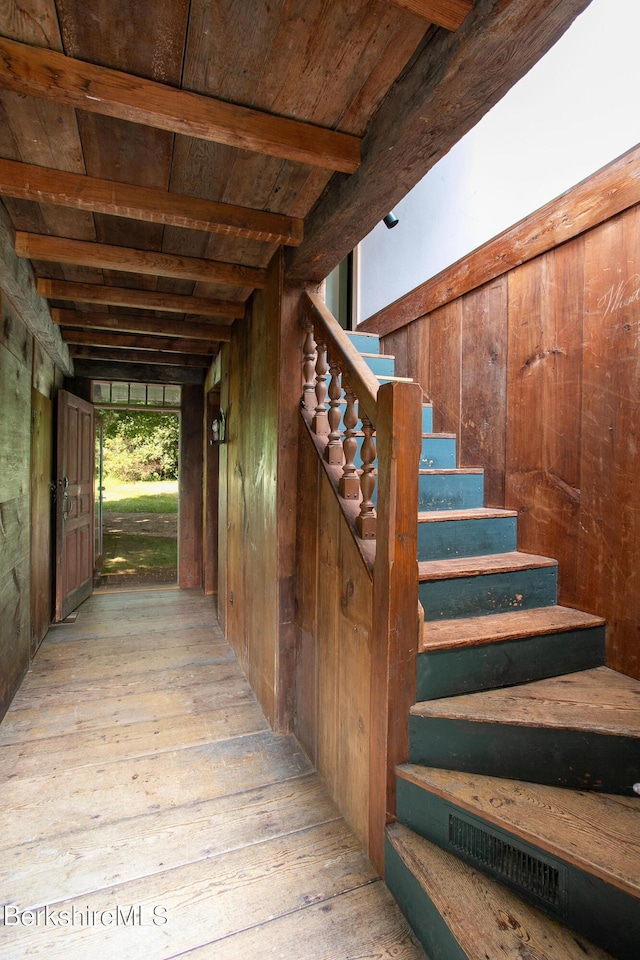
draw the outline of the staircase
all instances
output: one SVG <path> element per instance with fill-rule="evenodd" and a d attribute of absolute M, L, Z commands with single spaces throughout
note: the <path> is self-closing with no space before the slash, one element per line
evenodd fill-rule
<path fill-rule="evenodd" d="M 517 513 L 484 506 L 482 470 L 457 468 L 456 436 L 433 434 L 432 408 L 425 403 L 419 483 L 418 588 L 426 619 L 416 667 L 418 700 L 410 712 L 410 762 L 397 769 L 397 821 L 387 827 L 386 881 L 432 960 L 495 960 L 512 957 L 551 960 L 616 957 L 625 960 L 640 958 L 640 799 L 634 791 L 640 780 L 640 683 L 604 667 L 605 621 L 557 604 L 557 562 L 517 551 Z M 354 334 L 351 339 L 378 376 L 393 377 L 393 358 L 382 358 L 376 336 Z"/>

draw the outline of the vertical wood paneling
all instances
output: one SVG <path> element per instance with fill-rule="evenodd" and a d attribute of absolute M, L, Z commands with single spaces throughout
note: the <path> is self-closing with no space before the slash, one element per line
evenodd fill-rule
<path fill-rule="evenodd" d="M 461 376 L 461 419 L 459 439 L 459 465 L 483 467 L 485 473 L 485 501 L 488 506 L 501 506 L 504 502 L 506 438 L 507 325 L 504 321 L 507 314 L 507 277 L 501 277 L 464 298 L 462 302 L 462 342 L 464 346 Z M 473 344 L 473 353 L 468 353 L 467 344 Z"/>
<path fill-rule="evenodd" d="M 295 731 L 321 775 L 326 779 L 333 796 L 363 844 L 368 845 L 370 727 L 372 583 L 305 427 L 301 423 L 298 473 L 300 497 L 298 516 L 296 564 L 296 624 L 298 629 L 297 692 Z"/>
<path fill-rule="evenodd" d="M 387 355 L 391 355 L 395 356 L 395 374 L 398 376 L 408 376 L 407 370 L 409 369 L 410 361 L 408 353 L 408 332 L 409 328 L 403 328 L 380 340 L 380 352 Z"/>
<path fill-rule="evenodd" d="M 576 534 L 579 558 L 579 597 L 588 610 L 597 607 L 609 621 L 607 661 L 613 667 L 640 679 L 640 489 L 639 485 L 640 387 L 640 214 L 637 207 L 591 232 L 586 241 L 586 274 L 587 278 L 584 341 L 584 391 L 582 415 L 582 474 L 583 494 L 580 527 Z"/>
<path fill-rule="evenodd" d="M 519 548 L 559 559 L 559 602 L 604 616 L 608 622 L 607 665 L 640 679 L 640 582 L 639 456 L 640 382 L 640 208 L 632 208 L 514 269 L 492 283 L 464 295 L 407 326 L 406 374 L 418 378 L 434 402 L 434 430 L 459 434 L 461 466 L 484 466 L 488 504 L 519 509 Z M 398 342 L 400 329 L 385 338 L 387 343 Z"/>
<path fill-rule="evenodd" d="M 461 348 L 462 314 L 462 301 L 458 300 L 439 309 L 431 314 L 429 339 L 430 347 L 429 379 L 428 390 L 433 403 L 434 431 L 439 432 L 460 432 L 460 399 L 462 368 Z"/>
<path fill-rule="evenodd" d="M 543 543 L 545 552 L 559 560 L 560 598 L 562 602 L 576 602 L 577 553 L 570 541 L 579 521 L 581 494 L 580 467 L 580 416 L 582 385 L 582 326 L 584 287 L 583 241 L 579 239 L 512 271 L 509 277 L 509 377 L 507 418 L 508 428 L 508 468 L 506 506 L 520 510 L 518 531 L 520 547 L 533 552 Z"/>
<path fill-rule="evenodd" d="M 6 711 L 29 665 L 30 647 L 30 551 L 29 535 L 31 398 L 32 338 L 8 302 L 0 295 L 0 449 L 2 456 L 0 475 L 0 720 Z"/>
<path fill-rule="evenodd" d="M 203 552 L 202 548 L 203 520 L 203 450 L 202 441 L 204 414 L 204 396 L 202 386 L 195 384 L 182 386 L 179 488 L 178 580 L 180 588 L 202 587 Z"/>
<path fill-rule="evenodd" d="M 31 653 L 32 658 L 46 633 L 52 618 L 52 579 L 53 575 L 52 552 L 52 497 L 49 485 L 53 477 L 53 402 L 33 388 L 32 395 L 31 482 L 30 524 L 31 528 Z"/>
<path fill-rule="evenodd" d="M 206 418 L 204 426 L 204 489 L 203 546 L 203 583 L 205 595 L 218 596 L 218 544 L 219 522 L 219 479 L 220 445 L 211 443 L 211 424 L 214 418 L 220 415 L 220 393 L 218 389 L 208 393 L 206 399 Z"/>

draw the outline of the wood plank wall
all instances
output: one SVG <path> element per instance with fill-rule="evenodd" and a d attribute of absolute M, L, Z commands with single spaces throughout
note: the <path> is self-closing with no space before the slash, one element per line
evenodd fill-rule
<path fill-rule="evenodd" d="M 296 702 L 294 731 L 314 764 L 329 785 L 337 804 L 365 847 L 369 847 L 369 777 L 371 654 L 373 599 L 373 585 L 306 428 L 300 420 L 298 481 L 299 485 L 296 562 L 297 572 L 296 611 L 298 642 L 295 685 Z"/>
<path fill-rule="evenodd" d="M 434 402 L 435 429 L 459 434 L 461 465 L 485 467 L 487 503 L 519 510 L 519 548 L 559 559 L 560 602 L 608 618 L 607 665 L 640 679 L 640 338 L 640 206 L 634 206 L 390 333 L 384 339 L 384 350 L 398 357 L 398 373 L 417 377 Z M 446 289 L 446 270 L 438 286 Z"/>
<path fill-rule="evenodd" d="M 204 394 L 201 386 L 196 384 L 183 384 L 181 393 L 179 489 L 180 493 L 178 535 L 178 582 L 181 589 L 195 588 L 203 586 L 203 476 L 204 468 L 203 445 L 204 419 Z"/>
<path fill-rule="evenodd" d="M 6 711 L 50 622 L 53 566 L 51 551 L 51 502 L 48 488 L 53 447 L 52 420 L 52 403 L 56 390 L 62 383 L 62 375 L 32 336 L 8 299 L 0 293 L 0 702 L 0 720 Z"/>
<path fill-rule="evenodd" d="M 245 319 L 235 324 L 231 342 L 222 347 L 220 404 L 226 415 L 227 442 L 220 447 L 219 581 L 219 614 L 221 623 L 274 730 L 291 730 L 295 630 L 293 607 L 297 441 L 297 414 L 300 391 L 302 330 L 298 322 L 299 290 L 283 290 L 283 263 L 280 251 L 271 261 L 266 289 L 252 296 Z"/>

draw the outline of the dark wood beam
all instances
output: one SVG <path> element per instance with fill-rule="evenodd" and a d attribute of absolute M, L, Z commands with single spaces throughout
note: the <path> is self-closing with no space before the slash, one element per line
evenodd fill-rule
<path fill-rule="evenodd" d="M 0 86 L 11 91 L 67 104 L 80 109 L 231 146 L 349 173 L 358 167 L 360 153 L 360 139 L 354 136 L 233 104 L 71 58 L 55 51 L 0 38 Z"/>
<path fill-rule="evenodd" d="M 473 0 L 387 0 L 395 5 L 410 11 L 436 25 L 443 27 L 448 30 L 456 30 L 463 22 L 473 7 Z"/>
<path fill-rule="evenodd" d="M 144 186 L 121 183 L 13 161 L 0 159 L 0 194 L 15 198 L 191 229 L 242 237 L 258 241 L 294 246 L 300 245 L 303 234 L 303 220 L 278 214 L 222 203 L 209 201 Z"/>
<path fill-rule="evenodd" d="M 175 353 L 184 353 L 205 356 L 214 356 L 218 351 L 218 343 L 214 341 L 208 342 L 166 337 L 125 333 L 116 331 L 84 330 L 62 328 L 63 339 L 69 344 L 75 344 L 110 347 L 125 347 L 131 349 L 139 349 L 152 350 Z"/>
<path fill-rule="evenodd" d="M 224 318 L 236 319 L 244 317 L 245 307 L 244 302 L 226 301 L 218 301 L 202 297 L 180 296 L 132 289 L 45 279 L 37 279 L 37 292 L 40 296 L 64 301 L 83 302 L 132 308 Z"/>
<path fill-rule="evenodd" d="M 67 346 L 64 344 L 57 326 L 52 322 L 48 304 L 38 294 L 35 275 L 31 264 L 17 257 L 14 248 L 14 232 L 9 215 L 4 205 L 0 201 L 0 288 L 11 301 L 16 310 L 31 332 L 51 358 L 66 375 L 70 376 L 74 370 Z"/>
<path fill-rule="evenodd" d="M 457 31 L 430 30 L 408 68 L 390 91 L 371 122 L 363 142 L 362 162 L 351 178 L 335 174 L 305 224 L 305 239 L 300 247 L 287 253 L 287 279 L 315 284 L 323 280 L 371 230 L 542 56 L 591 2 L 587 0 L 476 0 L 472 11 Z"/>
<path fill-rule="evenodd" d="M 231 326 L 227 326 L 200 321 L 169 319 L 157 319 L 118 314 L 84 312 L 57 308 L 51 308 L 51 316 L 54 323 L 69 328 L 89 329 L 106 331 L 111 330 L 126 333 L 138 333 L 207 341 L 226 342 L 231 339 Z"/>
<path fill-rule="evenodd" d="M 158 383 L 165 384 L 204 383 L 205 373 L 204 368 L 164 364 L 133 362 L 112 360 L 105 357 L 92 359 L 79 357 L 74 360 L 75 373 L 77 377 L 92 380 Z M 79 350 L 86 348 L 73 348 Z"/>
<path fill-rule="evenodd" d="M 266 270 L 258 268 L 211 260 L 173 255 L 164 253 L 22 232 L 17 232 L 15 238 L 15 249 L 18 256 L 41 261 L 75 265 L 147 275 L 259 288 L 263 288 L 266 283 Z"/>
<path fill-rule="evenodd" d="M 121 348 L 84 345 L 70 345 L 70 353 L 72 357 L 84 359 L 111 360 L 120 363 L 135 363 L 144 364 L 149 363 L 161 365 L 203 368 L 208 368 L 212 358 L 208 356 L 190 354 L 166 353 L 154 350 L 130 350 Z M 76 366 L 76 376 L 80 375 Z"/>

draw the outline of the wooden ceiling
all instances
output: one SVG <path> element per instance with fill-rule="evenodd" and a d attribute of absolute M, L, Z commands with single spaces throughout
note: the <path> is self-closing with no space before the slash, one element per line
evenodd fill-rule
<path fill-rule="evenodd" d="M 399 0 L 45 0 L 5 0 L 0 7 L 0 195 L 11 220 L 15 254 L 32 262 L 39 294 L 48 299 L 72 355 L 85 360 L 167 362 L 167 355 L 187 367 L 206 367 L 253 290 L 264 286 L 267 265 L 280 244 L 289 247 L 289 275 L 302 280 L 320 280 L 452 144 L 554 41 L 589 0 Z M 511 29 L 523 38 L 546 22 L 506 64 L 502 55 L 487 84 L 487 61 Z M 393 117 L 410 140 L 393 140 Z M 428 96 L 439 111 L 437 119 L 423 110 Z M 466 79 L 458 75 L 468 62 Z"/>

